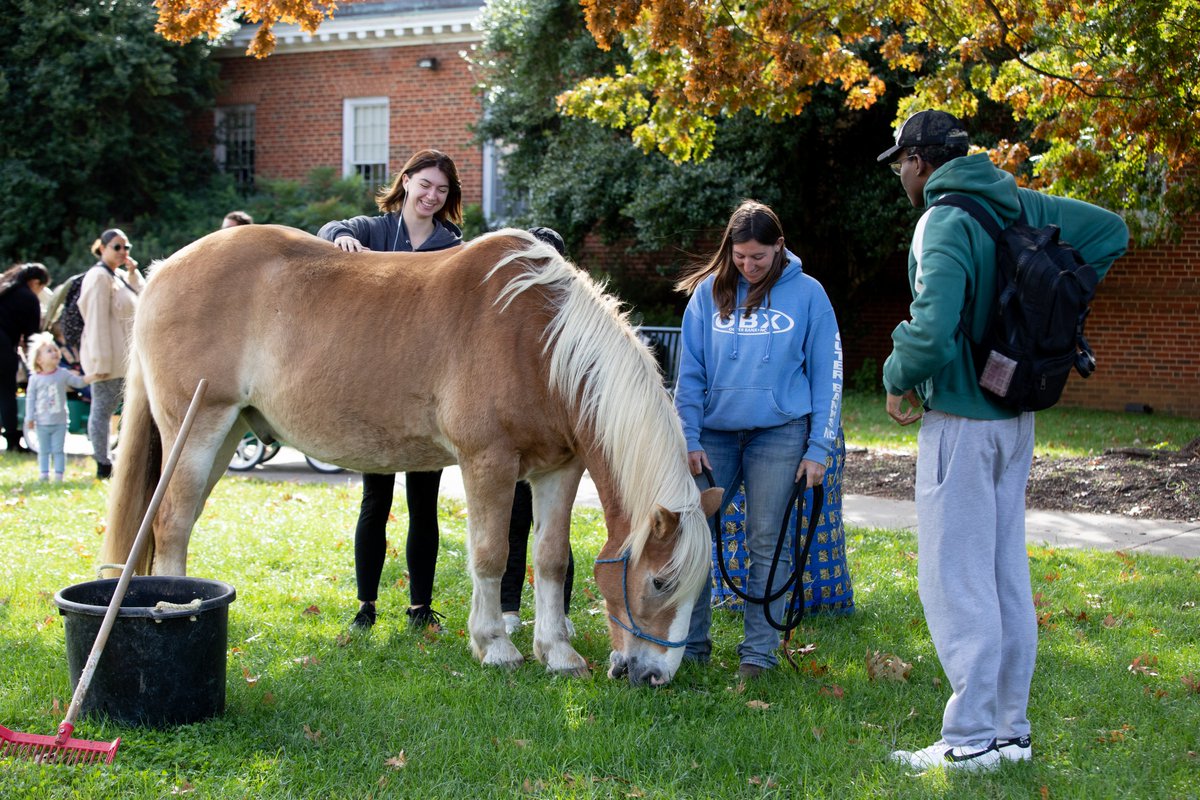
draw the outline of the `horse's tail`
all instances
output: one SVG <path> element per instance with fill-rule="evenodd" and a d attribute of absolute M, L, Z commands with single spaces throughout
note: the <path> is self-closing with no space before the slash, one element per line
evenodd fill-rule
<path fill-rule="evenodd" d="M 127 558 L 160 476 L 162 464 L 161 437 L 152 416 L 137 352 L 131 352 L 129 369 L 126 378 L 119 447 L 108 498 L 107 527 L 99 556 L 101 565 L 123 564 Z M 135 567 L 138 574 L 149 574 L 153 558 L 153 536 Z"/>

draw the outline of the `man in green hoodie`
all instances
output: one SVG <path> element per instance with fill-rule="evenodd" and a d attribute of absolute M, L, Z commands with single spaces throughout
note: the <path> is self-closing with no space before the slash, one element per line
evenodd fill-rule
<path fill-rule="evenodd" d="M 960 330 L 960 322 L 976 340 L 983 335 L 996 294 L 996 247 L 979 223 L 959 207 L 931 205 L 945 193 L 965 194 L 981 202 L 1003 227 L 1015 222 L 1022 209 L 1032 227 L 1054 224 L 1102 278 L 1128 245 L 1128 230 L 1120 216 L 1090 204 L 1018 188 L 1012 175 L 995 167 L 985 152 L 968 155 L 969 135 L 959 120 L 944 111 L 930 110 L 911 115 L 896 132 L 895 145 L 878 157 L 895 172 L 914 207 L 926 209 L 915 227 L 907 270 L 913 298 L 909 319 L 893 330 L 894 349 L 882 368 L 889 415 L 903 426 L 924 418 L 918 437 L 916 500 L 918 523 L 918 590 L 930 633 L 953 692 L 945 708 L 940 740 L 918 751 L 894 751 L 892 759 L 921 770 L 933 767 L 984 769 L 1031 757 L 1028 699 L 1036 655 L 1037 633 L 1024 533 L 1024 502 L 1034 443 L 1034 414 L 1004 407 L 980 389 L 968 339 Z"/>

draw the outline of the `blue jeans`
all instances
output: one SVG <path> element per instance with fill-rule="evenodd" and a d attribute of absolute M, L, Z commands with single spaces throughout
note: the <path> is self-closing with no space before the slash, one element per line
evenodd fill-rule
<path fill-rule="evenodd" d="M 808 445 L 809 422 L 807 418 L 772 428 L 737 431 L 702 430 L 700 441 L 711 465 L 715 481 L 723 489 L 728 488 L 741 467 L 746 494 L 746 545 L 749 561 L 746 591 L 752 596 L 763 597 L 778 534 L 795 481 L 798 468 Z M 768 623 L 763 604 L 747 603 L 744 616 L 744 637 L 737 649 L 740 662 L 769 668 L 778 664 L 777 651 L 781 633 Z M 706 582 L 693 610 L 684 658 L 705 661 L 711 656 L 712 646 L 709 631 L 711 624 L 710 586 Z M 791 555 L 785 547 L 776 574 L 775 589 L 782 585 L 790 571 Z M 787 597 L 782 597 L 770 604 L 772 617 L 778 622 L 783 621 Z M 707 482 L 700 476 L 697 484 L 707 489 Z"/>
<path fill-rule="evenodd" d="M 58 424 L 38 424 L 35 429 L 38 441 L 38 462 L 41 475 L 48 475 L 52 456 L 55 472 L 61 476 L 65 471 L 65 439 L 67 431 L 67 423 Z"/>

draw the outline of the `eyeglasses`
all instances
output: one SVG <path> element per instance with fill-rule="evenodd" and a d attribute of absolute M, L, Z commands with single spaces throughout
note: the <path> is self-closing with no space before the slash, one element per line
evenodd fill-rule
<path fill-rule="evenodd" d="M 116 243 L 109 246 L 113 249 L 118 252 L 125 251 L 131 251 L 132 248 L 132 244 L 124 244 Z"/>
<path fill-rule="evenodd" d="M 903 163 L 908 160 L 919 158 L 915 155 L 909 155 L 889 164 L 889 166 L 894 175 L 900 176 Z"/>

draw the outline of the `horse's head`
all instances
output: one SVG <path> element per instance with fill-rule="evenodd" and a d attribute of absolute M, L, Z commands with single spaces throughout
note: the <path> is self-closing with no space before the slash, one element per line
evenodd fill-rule
<path fill-rule="evenodd" d="M 627 539 L 612 534 L 598 557 L 595 572 L 597 583 L 606 600 L 612 648 L 609 677 L 627 676 L 631 683 L 658 686 L 670 682 L 681 662 L 693 607 L 709 575 L 709 535 L 705 518 L 715 512 L 721 501 L 721 489 L 710 489 L 701 494 L 699 506 L 680 513 L 657 507 L 650 520 L 648 536 L 638 552 Z"/>

